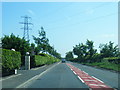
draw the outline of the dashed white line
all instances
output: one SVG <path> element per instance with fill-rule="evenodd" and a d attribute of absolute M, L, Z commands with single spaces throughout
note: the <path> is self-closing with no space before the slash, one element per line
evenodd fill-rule
<path fill-rule="evenodd" d="M 84 84 L 84 81 L 78 76 L 78 77 Z"/>
<path fill-rule="evenodd" d="M 104 83 L 104 82 L 93 76 L 91 76 L 102 83 Z"/>
<path fill-rule="evenodd" d="M 86 74 L 89 74 L 84 71 L 83 72 Z"/>
<path fill-rule="evenodd" d="M 73 72 L 75 75 L 77 74 L 73 71 Z"/>
<path fill-rule="evenodd" d="M 86 81 L 93 81 L 98 82 L 95 80 L 91 80 L 87 79 L 89 80 L 83 80 Z"/>
<path fill-rule="evenodd" d="M 95 86 L 99 86 L 106 87 L 106 85 L 98 84 L 90 84 L 88 85 Z"/>
<path fill-rule="evenodd" d="M 84 78 L 94 78 L 92 77 L 81 77 Z"/>

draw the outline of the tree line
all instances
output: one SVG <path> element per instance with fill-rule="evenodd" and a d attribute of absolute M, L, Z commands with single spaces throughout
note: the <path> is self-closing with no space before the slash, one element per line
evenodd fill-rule
<path fill-rule="evenodd" d="M 80 44 L 74 46 L 72 51 L 67 52 L 65 58 L 68 60 L 72 60 L 80 62 L 90 62 L 88 63 L 95 62 L 100 62 L 103 58 L 114 57 L 120 57 L 120 53 L 119 50 L 118 45 L 114 46 L 114 43 L 110 41 L 107 45 L 107 43 L 105 44 L 101 44 L 99 45 L 100 51 L 100 53 L 97 52 L 97 49 L 94 48 L 94 42 L 89 40 L 87 40 L 85 44 L 81 43 L 78 43 Z M 78 58 L 74 58 L 74 55 L 78 56 L 76 57 Z"/>
<path fill-rule="evenodd" d="M 40 53 L 47 53 L 57 58 L 61 58 L 61 56 L 54 47 L 50 45 L 49 40 L 46 36 L 46 33 L 43 27 L 41 27 L 41 31 L 40 29 L 38 33 L 40 35 L 37 37 L 33 36 L 33 38 L 35 42 L 36 43 L 30 43 L 30 42 L 25 40 L 23 36 L 23 38 L 21 38 L 18 36 L 16 36 L 12 33 L 10 36 L 6 35 L 1 39 L 2 41 L 2 47 L 3 49 L 7 49 L 12 50 L 10 49 L 15 49 L 15 50 L 20 52 L 22 56 L 25 56 L 26 54 L 26 52 L 30 52 L 30 55 L 38 55 Z"/>

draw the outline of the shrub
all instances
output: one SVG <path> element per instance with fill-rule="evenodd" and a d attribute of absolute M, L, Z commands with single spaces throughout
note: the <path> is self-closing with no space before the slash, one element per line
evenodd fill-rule
<path fill-rule="evenodd" d="M 103 62 L 108 62 L 118 64 L 120 64 L 120 57 L 109 57 L 107 58 L 103 58 Z"/>
<path fill-rule="evenodd" d="M 21 63 L 21 56 L 20 52 L 12 51 L 13 50 L 2 49 L 2 68 L 3 72 L 10 72 L 11 70 L 18 69 L 20 67 Z"/>
<path fill-rule="evenodd" d="M 31 68 L 38 66 L 44 65 L 47 64 L 52 64 L 52 63 L 60 61 L 60 60 L 56 58 L 51 56 L 52 55 L 44 54 L 41 53 L 41 54 L 33 56 L 31 56 L 31 61 L 30 59 L 31 63 Z"/>

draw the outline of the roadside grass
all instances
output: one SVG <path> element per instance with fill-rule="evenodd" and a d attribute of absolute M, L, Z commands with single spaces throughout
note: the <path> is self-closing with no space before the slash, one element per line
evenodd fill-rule
<path fill-rule="evenodd" d="M 92 66 L 100 68 L 109 69 L 107 70 L 112 70 L 120 72 L 120 65 L 118 64 L 116 64 L 108 62 L 95 62 L 93 63 L 81 63 L 83 64 Z"/>

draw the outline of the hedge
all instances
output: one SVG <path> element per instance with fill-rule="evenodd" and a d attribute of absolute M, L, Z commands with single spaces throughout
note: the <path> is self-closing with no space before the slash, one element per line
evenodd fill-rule
<path fill-rule="evenodd" d="M 8 71 L 12 70 L 17 69 L 20 67 L 21 63 L 21 56 L 20 52 L 12 51 L 13 50 L 2 49 L 2 70 Z"/>
<path fill-rule="evenodd" d="M 31 65 L 31 68 L 34 67 L 43 65 L 48 64 L 52 64 L 52 63 L 60 61 L 60 60 L 56 58 L 51 56 L 52 55 L 45 54 L 41 53 L 43 54 L 35 55 L 36 56 L 31 56 L 31 63 L 30 61 Z"/>
<path fill-rule="evenodd" d="M 120 64 L 120 57 L 110 57 L 106 58 L 103 58 L 104 63 L 105 62 L 108 62 L 118 64 Z"/>

